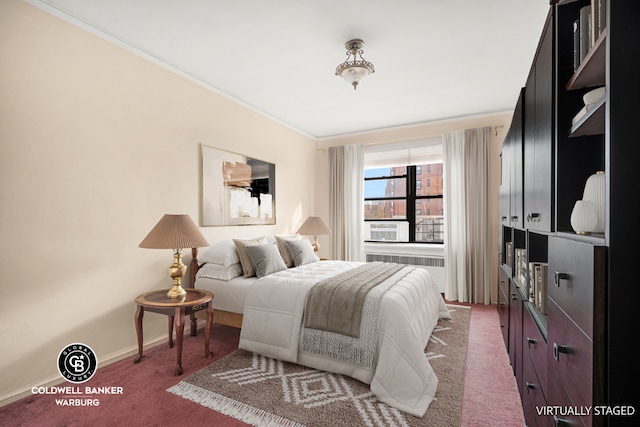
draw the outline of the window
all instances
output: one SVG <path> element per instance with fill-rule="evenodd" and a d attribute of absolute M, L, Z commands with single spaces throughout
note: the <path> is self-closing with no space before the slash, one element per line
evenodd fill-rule
<path fill-rule="evenodd" d="M 366 235 L 365 241 L 393 241 L 419 243 L 444 243 L 443 191 L 442 180 L 442 144 L 440 138 L 425 141 L 374 145 L 365 147 L 364 196 L 364 210 Z"/>
<path fill-rule="evenodd" d="M 442 164 L 431 164 L 430 177 L 427 181 L 427 187 L 423 188 L 419 185 L 420 181 L 416 179 L 417 166 L 404 166 L 401 171 L 396 168 L 387 168 L 365 169 L 365 192 L 364 209 L 365 221 L 374 223 L 405 221 L 409 224 L 408 242 L 444 243 L 443 197 L 442 180 Z M 366 240 L 378 240 L 372 235 Z"/>

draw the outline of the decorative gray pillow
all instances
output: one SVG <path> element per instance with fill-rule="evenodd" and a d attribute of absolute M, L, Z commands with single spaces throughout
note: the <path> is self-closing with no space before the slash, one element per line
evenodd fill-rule
<path fill-rule="evenodd" d="M 286 241 L 291 240 L 300 240 L 301 236 L 297 234 L 295 235 L 274 235 L 279 250 L 282 257 L 287 267 L 293 267 L 294 265 L 293 261 L 290 254 L 289 250 L 286 244 Z"/>
<path fill-rule="evenodd" d="M 259 278 L 283 270 L 287 269 L 287 267 L 281 256 L 277 246 L 272 244 L 267 244 L 265 245 L 261 245 L 245 246 L 245 247 L 253 265 L 256 275 Z"/>
<path fill-rule="evenodd" d="M 319 261 L 319 258 L 315 254 L 312 246 L 309 240 L 305 239 L 299 240 L 288 240 L 285 242 L 289 250 L 291 256 L 295 267 Z"/>
<path fill-rule="evenodd" d="M 246 278 L 255 276 L 255 270 L 246 249 L 247 246 L 259 245 L 268 244 L 266 237 L 259 237 L 261 238 L 249 239 L 233 239 L 234 244 L 237 250 L 237 254 L 243 269 L 245 279 Z"/>

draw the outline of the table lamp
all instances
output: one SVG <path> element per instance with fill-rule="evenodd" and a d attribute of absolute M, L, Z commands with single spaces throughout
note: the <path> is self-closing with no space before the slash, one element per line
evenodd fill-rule
<path fill-rule="evenodd" d="M 331 233 L 331 230 L 329 228 L 320 217 L 310 216 L 305 221 L 299 228 L 297 231 L 297 234 L 314 236 L 314 240 L 312 244 L 315 254 L 317 255 L 320 245 L 318 244 L 317 237 L 319 235 L 326 235 Z"/>
<path fill-rule="evenodd" d="M 184 248 L 189 248 L 209 246 L 209 244 L 196 225 L 187 214 L 183 214 L 177 215 L 165 214 L 139 245 L 140 248 L 161 249 L 174 249 L 174 260 L 172 265 L 168 269 L 170 277 L 173 279 L 173 287 L 167 292 L 167 297 L 172 298 L 183 298 L 187 293 L 181 285 L 181 280 L 186 272 L 187 267 L 181 262 L 181 250 Z"/>

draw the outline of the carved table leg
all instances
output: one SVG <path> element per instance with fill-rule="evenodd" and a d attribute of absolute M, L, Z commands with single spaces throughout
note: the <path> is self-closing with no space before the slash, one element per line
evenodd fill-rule
<path fill-rule="evenodd" d="M 213 320 L 213 316 L 212 301 L 209 301 L 206 311 L 207 313 L 207 318 L 205 332 L 205 353 L 207 358 L 213 358 L 213 354 L 210 350 L 209 344 L 212 326 Z"/>
<path fill-rule="evenodd" d="M 173 348 L 174 344 L 173 339 L 174 316 L 169 315 L 168 318 L 168 344 L 169 348 Z"/>
<path fill-rule="evenodd" d="M 138 355 L 134 358 L 134 363 L 138 363 L 142 359 L 143 353 L 143 336 L 142 321 L 144 314 L 144 307 L 138 304 L 135 316 L 135 324 L 137 337 L 138 349 Z"/>
<path fill-rule="evenodd" d="M 176 347 L 177 361 L 175 371 L 175 375 L 177 376 L 182 374 L 183 370 L 181 362 L 184 330 L 185 318 L 185 312 L 184 308 L 175 308 L 175 319 L 174 323 L 176 335 L 176 341 L 177 345 Z"/>

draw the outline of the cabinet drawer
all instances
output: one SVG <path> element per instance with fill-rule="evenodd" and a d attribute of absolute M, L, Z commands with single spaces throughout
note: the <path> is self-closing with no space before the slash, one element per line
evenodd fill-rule
<path fill-rule="evenodd" d="M 499 290 L 498 301 L 497 310 L 498 308 L 499 319 L 501 331 L 506 348 L 507 352 L 509 348 L 509 301 L 507 295 L 501 290 Z"/>
<path fill-rule="evenodd" d="M 523 358 L 523 389 L 522 393 L 523 407 L 525 414 L 525 419 L 528 426 L 548 426 L 552 425 L 552 418 L 538 415 L 538 411 L 547 406 L 542 388 L 530 358 L 525 354 Z"/>
<path fill-rule="evenodd" d="M 580 416 L 579 409 L 576 409 L 575 414 L 570 414 L 565 411 L 565 415 L 558 414 L 552 417 L 553 423 L 550 425 L 557 426 L 593 427 L 592 419 L 585 416 Z M 563 408 L 577 408 L 570 398 L 566 391 L 562 388 L 553 391 L 553 400 L 548 400 L 548 405 L 552 406 L 556 405 Z"/>
<path fill-rule="evenodd" d="M 524 352 L 528 354 L 543 392 L 546 393 L 547 387 L 547 344 L 533 318 L 529 310 L 530 304 L 525 302 L 525 308 L 523 315 L 523 342 Z"/>
<path fill-rule="evenodd" d="M 499 269 L 499 289 L 504 292 L 505 295 L 509 295 L 509 281 L 510 281 L 509 277 L 505 271 L 504 270 L 505 266 L 500 266 Z"/>
<path fill-rule="evenodd" d="M 604 319 L 604 312 L 605 248 L 577 241 L 555 237 L 549 237 L 549 259 L 548 296 L 593 340 L 600 340 L 604 330 L 600 324 L 594 326 L 594 318 L 598 320 Z"/>
<path fill-rule="evenodd" d="M 567 404 L 584 407 L 594 405 L 593 398 L 593 343 L 560 309 L 554 302 L 550 301 L 548 305 L 548 378 L 553 380 L 551 385 L 545 390 L 548 404 L 553 406 Z M 566 402 L 560 390 L 569 397 L 570 402 Z"/>
<path fill-rule="evenodd" d="M 521 389 L 521 373 L 522 369 L 521 365 L 522 357 L 522 297 L 518 287 L 511 281 L 509 297 L 509 354 L 510 360 L 516 379 L 519 389 Z"/>

